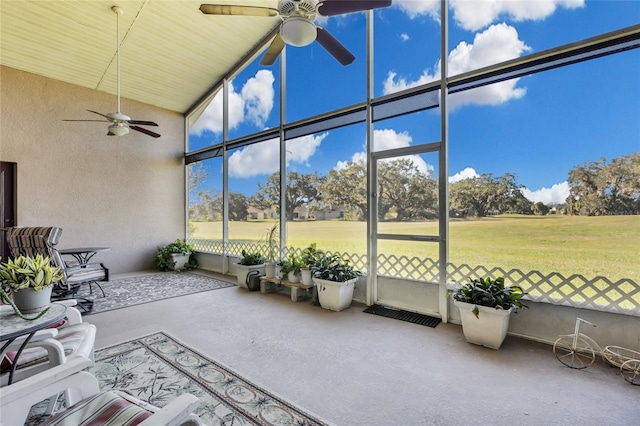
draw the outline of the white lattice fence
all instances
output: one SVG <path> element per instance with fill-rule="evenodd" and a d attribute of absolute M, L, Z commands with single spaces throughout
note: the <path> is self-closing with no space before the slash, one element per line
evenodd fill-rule
<path fill-rule="evenodd" d="M 472 266 L 465 264 L 455 265 L 450 263 L 447 268 L 448 274 L 447 281 L 464 283 L 473 278 L 503 276 L 509 285 L 520 285 L 528 294 L 527 298 L 533 301 L 636 316 L 640 316 L 640 284 L 630 279 L 621 279 L 616 281 L 600 276 L 590 279 L 576 273 L 567 277 L 557 272 L 546 274 L 536 271 L 525 272 L 518 269 L 505 270 L 499 267 Z M 380 254 L 378 258 L 378 275 L 437 283 L 439 262 L 429 258 L 412 257 Z M 247 243 L 234 242 L 226 244 L 222 242 L 202 239 L 193 239 L 188 241 L 198 251 L 217 254 L 224 254 L 226 249 L 227 255 L 240 256 L 243 249 L 253 252 L 258 251 L 264 255 L 268 252 L 266 244 L 253 242 Z M 350 261 L 355 268 L 365 272 L 367 268 L 367 256 L 363 255 L 335 252 L 342 258 Z M 303 249 L 290 247 L 285 249 L 284 256 L 292 252 L 300 255 Z"/>
<path fill-rule="evenodd" d="M 367 269 L 367 256 L 365 255 L 352 254 L 346 253 L 326 251 L 327 255 L 331 255 L 335 254 L 339 256 L 342 260 L 348 260 L 352 266 L 356 269 L 366 273 Z M 301 256 L 303 249 L 301 248 L 289 247 L 285 249 L 285 255 L 288 255 L 290 253 L 294 253 L 299 256 Z"/>
<path fill-rule="evenodd" d="M 249 252 L 259 252 L 265 257 L 268 252 L 268 247 L 266 243 L 254 242 L 233 242 L 225 243 L 222 241 L 217 241 L 205 239 L 189 239 L 188 243 L 192 245 L 196 251 L 200 252 L 223 255 L 225 253 L 230 256 L 241 256 L 242 250 Z M 367 256 L 365 255 L 335 252 L 342 259 L 347 260 L 357 269 L 365 273 L 367 269 Z M 290 253 L 294 253 L 299 256 L 302 254 L 302 248 L 288 247 L 284 249 L 283 257 L 285 257 Z M 334 252 L 327 251 L 331 256 Z"/>
<path fill-rule="evenodd" d="M 193 246 L 196 251 L 199 252 L 215 254 L 223 254 L 225 251 L 225 242 L 217 240 L 201 239 L 188 239 L 188 243 Z"/>
<path fill-rule="evenodd" d="M 576 273 L 568 277 L 556 272 L 545 274 L 538 271 L 524 272 L 518 269 L 505 270 L 501 268 L 487 268 L 483 266 L 472 267 L 466 264 L 458 265 L 448 264 L 449 281 L 464 282 L 471 278 L 503 276 L 509 285 L 520 285 L 528 294 L 527 299 L 535 301 L 601 311 L 640 316 L 640 285 L 629 279 L 622 279 L 613 281 L 601 276 L 590 279 Z"/>
<path fill-rule="evenodd" d="M 390 255 L 379 254 L 378 259 L 378 275 L 432 282 L 439 282 L 438 276 L 439 262 L 428 258 L 424 258 Z"/>

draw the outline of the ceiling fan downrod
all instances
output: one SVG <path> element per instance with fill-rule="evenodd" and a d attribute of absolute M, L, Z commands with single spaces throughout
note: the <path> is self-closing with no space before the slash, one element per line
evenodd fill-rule
<path fill-rule="evenodd" d="M 131 118 L 121 113 L 120 88 L 120 48 L 119 25 L 119 16 L 123 14 L 123 9 L 116 5 L 111 8 L 117 16 L 116 33 L 116 45 L 117 89 L 117 112 L 108 114 L 106 115 L 115 120 L 113 124 L 109 126 L 109 131 L 117 136 L 121 136 L 129 133 L 128 127 L 120 121 L 127 121 Z"/>

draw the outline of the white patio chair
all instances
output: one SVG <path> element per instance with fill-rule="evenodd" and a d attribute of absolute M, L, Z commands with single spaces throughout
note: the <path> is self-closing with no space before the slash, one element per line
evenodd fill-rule
<path fill-rule="evenodd" d="M 91 373 L 84 370 L 93 364 L 88 358 L 76 357 L 64 364 L 55 367 L 16 383 L 0 388 L 0 426 L 14 426 L 23 425 L 28 416 L 31 406 L 60 392 L 67 390 L 70 396 L 70 402 L 74 405 L 48 419 L 43 425 L 70 426 L 82 426 L 90 423 L 95 424 L 127 426 L 133 423 L 142 426 L 183 425 L 202 425 L 200 419 L 191 412 L 201 403 L 196 397 L 190 394 L 183 394 L 162 408 L 158 408 L 120 391 L 107 391 L 99 392 L 98 381 Z"/>
<path fill-rule="evenodd" d="M 65 323 L 56 328 L 45 329 L 37 331 L 25 347 L 17 361 L 12 381 L 15 383 L 51 368 L 64 363 L 70 358 L 79 356 L 89 359 L 93 364 L 96 327 L 92 324 L 83 322 L 81 313 L 73 307 L 76 303 L 75 299 L 56 302 L 67 306 Z M 18 351 L 27 336 L 21 336 L 12 342 L 0 355 L 3 362 L 3 368 L 0 368 L 0 386 L 7 386 L 9 378 L 9 369 L 16 351 Z M 52 399 L 47 410 L 48 414 L 52 412 L 56 399 Z"/>
<path fill-rule="evenodd" d="M 18 381 L 65 362 L 66 358 L 73 355 L 79 355 L 93 360 L 96 328 L 93 324 L 83 322 L 80 312 L 74 308 L 76 301 L 71 299 L 56 302 L 67 306 L 65 323 L 58 327 L 37 331 L 19 357 L 14 374 L 13 381 Z M 4 353 L 0 354 L 1 358 L 8 355 L 4 361 L 12 362 L 11 353 L 18 350 L 27 337 L 26 335 L 18 338 L 6 348 Z M 0 386 L 6 385 L 8 373 L 4 367 L 0 372 Z"/>

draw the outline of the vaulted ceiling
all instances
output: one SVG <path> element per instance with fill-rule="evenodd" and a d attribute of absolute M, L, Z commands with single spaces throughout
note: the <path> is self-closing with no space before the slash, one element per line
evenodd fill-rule
<path fill-rule="evenodd" d="M 124 12 L 119 19 L 121 50 L 121 97 L 184 113 L 243 58 L 257 46 L 265 43 L 264 39 L 280 21 L 278 17 L 222 16 L 203 15 L 199 9 L 200 4 L 215 2 L 206 0 L 89 0 L 77 1 L 41 0 L 37 1 L 15 0 L 3 0 L 0 4 L 0 64 L 31 73 L 116 95 L 116 15 L 111 8 L 117 4 Z M 277 0 L 214 0 L 220 4 L 236 4 L 277 7 Z"/>

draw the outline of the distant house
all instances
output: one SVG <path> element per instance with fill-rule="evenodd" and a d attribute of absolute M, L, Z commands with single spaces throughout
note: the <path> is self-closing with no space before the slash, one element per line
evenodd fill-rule
<path fill-rule="evenodd" d="M 344 219 L 346 210 L 348 209 L 344 206 L 335 207 L 327 206 L 320 209 L 315 212 L 315 216 L 317 220 L 340 219 Z"/>
<path fill-rule="evenodd" d="M 309 219 L 310 215 L 310 212 L 308 208 L 304 206 L 300 206 L 300 207 L 295 208 L 293 212 L 293 218 L 296 219 L 300 219 L 305 220 Z"/>
<path fill-rule="evenodd" d="M 269 209 L 261 210 L 253 206 L 249 206 L 247 209 L 247 220 L 261 220 L 278 218 L 278 212 L 273 209 Z"/>
<path fill-rule="evenodd" d="M 261 210 L 253 206 L 248 206 L 247 211 L 247 218 L 249 219 L 258 220 L 262 220 L 265 218 L 264 215 L 264 211 Z"/>

